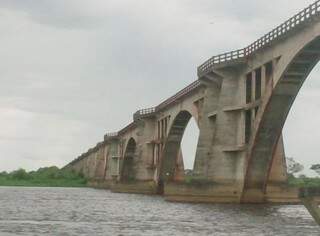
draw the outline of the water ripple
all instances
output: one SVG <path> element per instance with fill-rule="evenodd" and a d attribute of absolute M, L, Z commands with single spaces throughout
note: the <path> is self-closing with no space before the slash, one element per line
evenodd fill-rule
<path fill-rule="evenodd" d="M 0 187 L 0 236 L 22 235 L 26 236 L 47 235 L 71 236 L 76 235 L 92 235 L 96 236 L 105 235 L 149 235 L 153 236 L 162 235 L 193 235 L 242 236 L 250 235 L 261 236 L 275 235 L 280 236 L 292 235 L 299 236 L 305 236 L 320 235 L 320 229 L 314 222 L 303 206 L 246 205 L 185 204 L 165 202 L 161 197 L 127 194 L 118 194 L 107 191 L 84 188 L 18 188 Z"/>

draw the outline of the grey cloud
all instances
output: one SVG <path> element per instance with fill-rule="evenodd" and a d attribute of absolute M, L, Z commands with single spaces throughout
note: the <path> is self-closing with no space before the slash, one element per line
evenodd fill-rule
<path fill-rule="evenodd" d="M 99 26 L 99 17 L 85 14 L 86 12 L 81 6 L 84 1 L 80 1 L 66 0 L 68 1 L 58 0 L 53 1 L 51 0 L 26 0 L 22 1 L 18 0 L 1 0 L 0 4 L 2 7 L 23 12 L 29 17 L 36 22 L 40 24 L 45 24 L 56 27 L 60 27 L 68 29 L 79 29 L 83 28 L 85 29 L 94 28 Z"/>

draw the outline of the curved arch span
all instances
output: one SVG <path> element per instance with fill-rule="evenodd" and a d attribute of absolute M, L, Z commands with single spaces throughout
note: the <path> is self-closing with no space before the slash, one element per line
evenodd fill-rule
<path fill-rule="evenodd" d="M 165 141 L 164 147 L 162 152 L 162 156 L 160 164 L 160 169 L 158 177 L 159 187 L 162 188 L 164 183 L 165 182 L 183 178 L 184 172 L 183 160 L 182 156 L 181 147 L 181 143 L 187 126 L 190 120 L 194 116 L 188 111 L 184 110 L 180 111 L 173 121 L 171 126 L 167 137 Z"/>
<path fill-rule="evenodd" d="M 271 80 L 266 93 L 266 97 L 259 109 L 255 123 L 256 131 L 251 135 L 248 152 L 248 162 L 243 191 L 244 193 L 251 189 L 257 189 L 265 193 L 272 163 L 279 139 L 281 138 L 282 131 L 288 115 L 293 104 L 301 88 L 308 76 L 320 59 L 320 37 L 316 37 L 315 39 L 303 46 L 303 48 L 297 52 L 287 65 L 275 85 L 274 87 Z"/>
<path fill-rule="evenodd" d="M 126 182 L 135 180 L 135 165 L 136 147 L 136 141 L 132 138 L 130 138 L 128 142 L 125 150 L 123 162 L 122 166 L 121 177 L 121 181 Z"/>

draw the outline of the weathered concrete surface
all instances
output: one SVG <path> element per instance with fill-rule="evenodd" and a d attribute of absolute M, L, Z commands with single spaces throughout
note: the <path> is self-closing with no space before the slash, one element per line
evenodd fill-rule
<path fill-rule="evenodd" d="M 154 108 L 141 110 L 135 113 L 133 122 L 119 132 L 105 135 L 104 140 L 69 164 L 67 167 L 83 174 L 96 183 L 115 183 L 111 187 L 116 192 L 148 193 L 153 192 L 164 193 L 169 200 L 179 200 L 215 202 L 236 202 L 249 203 L 272 202 L 298 202 L 297 191 L 286 188 L 287 175 L 282 130 L 291 107 L 303 83 L 319 59 L 320 51 L 320 0 L 315 3 L 246 48 L 217 56 L 210 59 L 198 68 L 199 79 Z M 192 178 L 214 183 L 214 185 L 201 188 L 184 183 L 184 169 L 180 143 L 187 125 L 192 116 L 196 121 L 200 130 Z M 151 183 L 152 187 L 144 183 Z M 110 184 L 104 184 L 109 188 Z"/>
<path fill-rule="evenodd" d="M 165 199 L 169 201 L 174 201 L 196 203 L 208 203 L 212 202 L 217 203 L 239 203 L 239 194 L 236 189 L 238 189 L 236 185 L 230 186 L 225 185 L 209 184 L 194 184 L 194 185 L 182 183 L 176 182 L 178 183 L 169 183 L 165 185 L 164 192 Z"/>
<path fill-rule="evenodd" d="M 113 181 L 99 180 L 89 180 L 87 185 L 90 187 L 100 189 L 111 189 L 111 188 L 114 183 Z"/>
<path fill-rule="evenodd" d="M 110 188 L 112 190 L 111 191 L 119 193 L 130 193 L 149 194 L 151 195 L 159 193 L 158 192 L 158 188 L 155 182 L 153 181 L 138 181 L 134 182 L 126 182 L 128 183 L 122 182 L 112 184 Z"/>
<path fill-rule="evenodd" d="M 302 188 L 300 189 L 299 190 L 299 197 L 304 205 L 307 209 L 318 225 L 320 225 L 320 210 L 319 206 L 320 192 L 320 188 Z"/>

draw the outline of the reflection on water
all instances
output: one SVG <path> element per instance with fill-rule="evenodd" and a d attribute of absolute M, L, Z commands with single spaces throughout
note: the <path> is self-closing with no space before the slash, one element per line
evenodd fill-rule
<path fill-rule="evenodd" d="M 225 236 L 234 235 L 238 236 L 247 235 L 287 235 L 302 236 L 320 235 L 320 229 L 313 221 L 303 206 L 238 205 L 224 205 L 190 204 L 173 203 L 165 202 L 161 197 L 112 193 L 108 191 L 83 188 L 15 188 L 0 187 L 0 235 L 88 235 L 92 236 L 105 235 L 212 235 Z"/>

